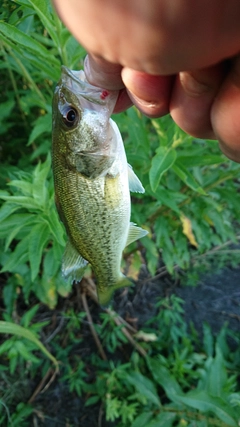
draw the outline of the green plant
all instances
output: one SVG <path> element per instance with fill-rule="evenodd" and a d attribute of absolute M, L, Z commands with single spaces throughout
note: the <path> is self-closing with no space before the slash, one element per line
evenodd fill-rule
<path fill-rule="evenodd" d="M 34 393 L 42 379 L 51 376 L 50 362 L 59 363 L 60 376 L 72 398 L 79 397 L 89 405 L 99 405 L 105 412 L 106 418 L 118 427 L 187 427 L 238 426 L 240 417 L 239 370 L 239 349 L 231 350 L 228 343 L 229 335 L 239 345 L 239 337 L 224 327 L 215 339 L 208 326 L 204 325 L 203 344 L 194 329 L 187 326 L 183 316 L 183 305 L 180 299 L 173 297 L 157 302 L 157 313 L 144 327 L 140 334 L 127 334 L 114 312 L 95 313 L 93 324 L 107 355 L 104 361 L 95 352 L 84 347 L 96 345 L 89 338 L 89 317 L 74 306 L 76 289 L 62 279 L 60 271 L 61 259 L 65 244 L 65 234 L 55 209 L 50 155 L 51 147 L 51 107 L 54 88 L 59 78 L 62 64 L 74 69 L 82 69 L 85 52 L 60 21 L 54 12 L 50 1 L 34 0 L 3 1 L 0 7 L 0 53 L 1 65 L 0 142 L 0 247 L 1 282 L 0 295 L 2 320 L 0 320 L 0 425 L 13 426 L 33 426 L 33 406 L 26 402 Z M 199 270 L 212 266 L 216 269 L 228 262 L 235 263 L 239 253 L 238 244 L 239 216 L 239 165 L 227 160 L 219 151 L 217 142 L 192 138 L 179 129 L 169 116 L 158 119 L 147 118 L 133 108 L 114 117 L 122 133 L 128 159 L 145 187 L 145 194 L 132 194 L 132 220 L 148 229 L 149 235 L 125 249 L 123 264 L 136 279 L 141 265 L 146 262 L 150 276 L 163 266 L 172 275 L 192 267 L 185 281 L 189 284 L 195 282 Z M 50 330 L 46 349 L 38 338 L 43 335 L 42 328 Z M 39 312 L 49 309 L 46 320 L 42 320 Z M 128 343 L 129 335 L 135 345 L 135 351 Z M 154 337 L 153 341 L 147 341 L 145 337 Z M 63 298 L 70 295 L 69 301 Z"/>
<path fill-rule="evenodd" d="M 86 389 L 85 381 L 84 380 L 87 376 L 86 372 L 84 371 L 85 365 L 79 358 L 75 358 L 75 365 L 76 365 L 75 369 L 73 368 L 69 365 L 67 365 L 67 373 L 62 377 L 62 381 L 66 381 L 69 385 L 69 391 L 72 392 L 76 392 L 78 396 L 81 396 L 83 391 Z"/>
<path fill-rule="evenodd" d="M 0 408 L 2 404 L 7 414 L 7 425 L 6 422 L 6 418 L 5 416 L 1 416 L 1 409 L 0 412 L 0 421 L 1 425 L 5 425 L 8 427 L 17 427 L 21 425 L 21 427 L 26 427 L 29 425 L 27 419 L 32 412 L 32 407 L 23 403 L 19 403 L 16 408 L 16 411 L 10 416 L 7 406 L 2 402 L 0 400 Z"/>
<path fill-rule="evenodd" d="M 59 268 L 65 243 L 64 239 L 63 229 L 61 225 L 55 208 L 52 177 L 49 178 L 51 161 L 49 155 L 47 159 L 43 164 L 39 163 L 31 173 L 21 172 L 16 173 L 18 179 L 11 180 L 7 185 L 11 188 L 10 192 L 3 190 L 0 194 L 0 198 L 5 201 L 0 210 L 0 222 L 1 226 L 0 239 L 5 239 L 5 246 L 2 255 L 2 261 L 3 265 L 2 272 L 8 271 L 18 275 L 18 284 L 24 283 L 24 275 L 20 275 L 22 271 L 29 274 L 27 278 L 39 299 L 53 307 L 56 303 L 56 292 L 65 295 L 69 292 L 70 288 L 69 284 L 66 284 L 59 273 Z M 29 270 L 22 268 L 29 262 Z M 14 242 L 14 250 L 11 250 L 13 240 Z M 20 241 L 17 245 L 15 241 Z"/>
<path fill-rule="evenodd" d="M 114 353 L 117 348 L 117 347 L 122 345 L 122 343 L 127 343 L 128 341 L 126 337 L 123 333 L 122 330 L 124 326 L 125 325 L 116 325 L 113 318 L 117 316 L 117 314 L 113 312 L 107 313 L 109 312 L 106 313 L 102 313 L 101 312 L 100 317 L 102 320 L 101 326 L 95 325 L 96 328 L 100 336 L 102 344 L 105 346 L 110 353 Z"/>
<path fill-rule="evenodd" d="M 148 120 L 135 110 L 131 109 L 125 113 L 125 117 L 115 117 L 120 127 L 126 132 L 125 145 L 129 161 L 137 172 L 146 190 L 145 194 L 134 196 L 132 208 L 134 221 L 148 227 L 152 232 L 141 241 L 146 250 L 146 256 L 150 272 L 154 274 L 161 256 L 169 271 L 173 273 L 176 265 L 184 269 L 189 266 L 191 257 L 208 251 L 215 246 L 220 245 L 229 240 L 236 243 L 234 221 L 238 222 L 237 216 L 238 206 L 237 201 L 239 166 L 229 161 L 220 154 L 217 142 L 195 139 L 187 135 L 176 126 L 168 116 L 161 119 Z"/>
<path fill-rule="evenodd" d="M 159 313 L 150 323 L 158 322 L 160 339 L 147 346 L 151 354 L 144 362 L 136 353 L 132 354 L 130 363 L 114 365 L 110 363 L 109 370 L 102 370 L 101 374 L 97 376 L 95 384 L 88 389 L 96 394 L 90 397 L 86 404 L 95 404 L 99 398 L 105 402 L 107 419 L 116 422 L 118 427 L 132 426 L 130 427 L 145 426 L 149 427 L 181 425 L 212 426 L 237 426 L 240 418 L 240 394 L 237 390 L 237 372 L 239 368 L 239 361 L 234 360 L 233 353 L 230 352 L 227 342 L 228 329 L 224 327 L 215 341 L 208 326 L 204 327 L 204 347 L 200 352 L 196 352 L 183 319 L 182 301 L 177 297 L 160 301 L 159 308 Z M 165 333 L 161 340 L 161 332 L 164 328 Z"/>
<path fill-rule="evenodd" d="M 5 315 L 5 321 L 0 321 L 0 333 L 13 335 L 12 337 L 5 340 L 0 346 L 0 355 L 8 353 L 6 356 L 9 361 L 10 374 L 14 373 L 17 365 L 23 361 L 34 364 L 40 364 L 40 359 L 35 356 L 31 351 L 41 350 L 55 365 L 58 369 L 58 362 L 39 340 L 37 336 L 42 327 L 46 326 L 48 322 L 37 323 L 30 325 L 31 320 L 35 316 L 38 309 L 38 305 L 36 305 L 29 310 L 21 317 L 20 325 L 12 322 L 10 316 Z"/>
<path fill-rule="evenodd" d="M 4 159 L 9 159 L 3 163 L 1 198 L 3 202 L 1 210 L 1 237 L 5 248 L 1 256 L 2 271 L 14 272 L 14 267 L 23 269 L 21 262 L 31 268 L 24 274 L 25 294 L 33 290 L 42 301 L 53 307 L 57 301 L 57 294 L 67 295 L 71 288 L 70 284 L 65 284 L 58 273 L 65 240 L 54 206 L 52 180 L 50 174 L 50 161 L 46 155 L 50 152 L 51 106 L 53 88 L 59 78 L 61 62 L 71 68 L 82 66 L 85 52 L 64 27 L 53 11 L 50 3 L 36 0 L 19 0 L 9 4 L 5 1 L 2 10 L 3 19 L 0 23 L 2 68 L 4 78 L 7 83 L 4 89 L 1 108 L 3 112 L 1 134 L 9 142 L 4 149 Z M 150 232 L 142 241 L 131 245 L 126 250 L 126 256 L 143 244 L 149 272 L 154 275 L 161 258 L 172 275 L 176 266 L 185 269 L 190 265 L 191 259 L 229 241 L 236 241 L 234 223 L 238 224 L 238 205 L 237 200 L 239 167 L 220 154 L 216 142 L 195 139 L 187 135 L 176 126 L 169 117 L 150 120 L 142 115 L 134 108 L 114 117 L 122 133 L 129 162 L 137 172 L 146 190 L 144 195 L 133 195 L 132 220 L 148 228 Z M 22 130 L 19 135 L 19 125 Z"/>

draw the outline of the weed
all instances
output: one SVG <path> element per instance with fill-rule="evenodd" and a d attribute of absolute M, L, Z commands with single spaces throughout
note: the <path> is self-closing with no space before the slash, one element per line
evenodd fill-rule
<path fill-rule="evenodd" d="M 48 388 L 55 377 L 51 370 L 50 361 L 59 366 L 61 379 L 66 384 L 71 395 L 82 399 L 87 406 L 101 405 L 106 414 L 106 418 L 118 427 L 185 427 L 238 426 L 240 417 L 239 372 L 239 350 L 231 351 L 228 343 L 229 331 L 225 326 L 215 340 L 207 324 L 203 329 L 203 345 L 194 329 L 187 327 L 183 314 L 182 300 L 175 297 L 158 301 L 157 314 L 144 327 L 139 336 L 125 326 L 113 312 L 103 312 L 91 325 L 101 341 L 103 360 L 96 354 L 82 349 L 84 342 L 89 340 L 89 313 L 78 313 L 71 307 L 59 312 L 62 328 L 53 328 L 50 321 L 38 321 L 39 307 L 54 310 L 61 301 L 73 292 L 72 284 L 64 281 L 59 271 L 66 238 L 55 208 L 50 156 L 51 144 L 51 108 L 53 91 L 60 75 L 61 63 L 72 69 L 82 69 L 85 52 L 60 21 L 54 12 L 50 1 L 20 0 L 9 2 L 3 0 L 0 9 L 1 100 L 0 109 L 0 226 L 1 312 L 0 331 L 7 340 L 0 342 L 0 424 L 5 426 L 32 425 L 33 404 L 28 403 L 43 387 Z M 137 194 L 132 198 L 132 221 L 149 229 L 149 235 L 126 248 L 122 267 L 131 266 L 130 270 L 137 278 L 141 264 L 145 261 L 152 276 L 162 264 L 171 275 L 182 273 L 190 266 L 192 270 L 185 282 L 192 285 L 201 269 L 208 269 L 210 262 L 216 268 L 229 261 L 234 265 L 239 254 L 237 231 L 239 227 L 239 166 L 219 153 L 217 142 L 192 138 L 177 127 L 169 116 L 158 119 L 148 119 L 134 108 L 114 117 L 122 133 L 128 159 L 145 187 L 145 195 Z M 51 334 L 41 342 L 43 328 L 50 328 Z M 232 338 L 239 344 L 239 337 L 232 333 Z M 128 342 L 134 345 L 135 351 L 129 350 Z M 35 392 L 28 382 L 34 382 Z"/>

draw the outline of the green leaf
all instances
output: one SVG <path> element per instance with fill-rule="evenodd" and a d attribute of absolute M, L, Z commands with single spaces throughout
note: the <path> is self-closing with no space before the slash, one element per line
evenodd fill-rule
<path fill-rule="evenodd" d="M 34 281 L 39 271 L 39 269 L 42 257 L 43 250 L 50 236 L 48 225 L 44 223 L 39 223 L 41 224 L 37 224 L 33 227 L 29 236 L 29 258 L 31 270 L 31 280 Z"/>
<path fill-rule="evenodd" d="M 66 244 L 66 242 L 64 238 L 64 229 L 62 223 L 61 223 L 56 210 L 55 208 L 54 208 L 50 210 L 48 218 L 49 226 L 49 227 L 53 235 L 56 240 L 61 246 L 65 246 Z"/>
<path fill-rule="evenodd" d="M 31 415 L 33 411 L 33 407 L 22 402 L 18 404 L 16 408 L 16 412 L 11 416 L 11 427 L 18 427 L 21 425 L 23 425 L 23 420 L 24 420 Z"/>
<path fill-rule="evenodd" d="M 39 308 L 39 304 L 37 304 L 25 312 L 21 319 L 21 325 L 24 327 L 28 327 L 36 314 Z"/>
<path fill-rule="evenodd" d="M 163 367 L 157 359 L 148 359 L 148 365 L 156 382 L 163 387 L 169 399 L 176 403 L 181 403 L 193 408 L 197 409 L 202 412 L 210 412 L 214 414 L 218 417 L 224 422 L 228 425 L 233 427 L 237 427 L 234 410 L 230 408 L 228 403 L 227 403 L 221 398 L 212 396 L 203 390 L 199 391 L 197 390 L 184 394 L 181 389 L 175 378 L 170 374 L 167 368 Z"/>
<path fill-rule="evenodd" d="M 24 196 L 13 196 L 9 195 L 3 196 L 0 196 L 2 199 L 6 201 L 10 201 L 12 203 L 19 205 L 19 207 L 28 209 L 32 210 L 39 209 L 40 207 L 39 205 L 33 198 Z"/>
<path fill-rule="evenodd" d="M 55 26 L 53 22 L 51 13 L 49 12 L 48 5 L 46 1 L 38 0 L 28 0 L 28 1 L 32 6 L 36 12 L 42 22 L 44 27 L 45 27 L 51 37 L 54 41 L 57 47 L 59 43 Z"/>
<path fill-rule="evenodd" d="M 177 201 L 178 201 L 176 192 L 170 191 L 172 190 L 167 189 L 162 186 L 159 186 L 155 194 L 160 202 L 171 209 L 179 215 L 181 214 L 181 212 L 177 205 Z"/>
<path fill-rule="evenodd" d="M 2 272 L 11 271 L 9 272 L 14 272 L 17 270 L 18 266 L 24 263 L 28 260 L 28 244 L 29 236 L 27 235 L 26 237 L 19 242 L 14 251 L 9 257 L 8 260 L 4 265 L 1 271 Z"/>
<path fill-rule="evenodd" d="M 209 356 L 213 356 L 214 346 L 214 339 L 211 330 L 210 326 L 208 324 L 204 323 L 203 326 L 203 343 L 204 349 L 208 357 Z"/>
<path fill-rule="evenodd" d="M 127 376 L 127 381 L 135 387 L 137 392 L 141 394 L 143 396 L 149 401 L 153 403 L 159 407 L 160 403 L 159 396 L 158 396 L 156 388 L 153 382 L 141 374 L 137 372 L 133 372 L 132 374 Z"/>
<path fill-rule="evenodd" d="M 55 357 L 51 354 L 33 333 L 27 329 L 21 326 L 14 323 L 4 321 L 0 321 L 0 333 L 16 335 L 16 336 L 20 336 L 29 340 L 35 344 L 55 365 L 58 369 L 58 362 Z"/>
<path fill-rule="evenodd" d="M 172 427 L 174 421 L 176 417 L 176 414 L 171 412 L 163 412 L 158 415 L 157 415 L 155 419 L 146 424 L 144 427 Z"/>
<path fill-rule="evenodd" d="M 11 241 L 11 236 L 15 237 L 18 231 L 23 227 L 34 222 L 34 215 L 25 213 L 27 214 L 16 213 L 16 214 L 9 215 L 11 216 L 5 218 L 1 223 L 0 232 L 0 238 L 4 238 L 7 237 L 7 242 Z M 17 205 L 17 209 L 19 208 Z"/>
<path fill-rule="evenodd" d="M 179 154 L 178 159 L 184 167 L 188 167 L 203 166 L 219 164 L 224 163 L 224 158 L 222 154 L 217 155 L 206 153 L 206 149 L 201 149 L 198 155 L 188 155 L 184 156 L 180 155 Z"/>
<path fill-rule="evenodd" d="M 201 194 L 202 195 L 208 195 L 195 179 L 193 175 L 177 160 L 175 164 L 172 167 L 173 170 L 180 179 L 189 187 L 193 190 Z"/>
<path fill-rule="evenodd" d="M 0 199 L 5 199 L 3 198 L 10 195 L 8 191 L 4 190 L 0 190 Z"/>
<path fill-rule="evenodd" d="M 39 284 L 39 282 L 35 282 L 34 291 L 39 299 L 51 309 L 52 309 L 56 306 L 57 300 L 56 282 L 56 278 L 54 277 L 50 277 L 46 278 L 45 275 L 41 280 Z"/>
<path fill-rule="evenodd" d="M 1 102 L 0 107 L 0 120 L 1 126 L 4 125 L 5 120 L 10 116 L 11 112 L 13 109 L 15 105 L 15 101 L 12 99 L 10 99 L 4 102 Z"/>
<path fill-rule="evenodd" d="M 13 312 L 15 302 L 18 296 L 15 284 L 16 283 L 11 282 L 4 285 L 3 290 L 3 298 L 6 309 L 9 314 Z"/>
<path fill-rule="evenodd" d="M 99 403 L 100 397 L 96 395 L 97 396 L 92 396 L 89 398 L 88 399 L 85 404 L 85 406 L 88 406 L 96 404 L 98 401 Z"/>
<path fill-rule="evenodd" d="M 192 408 L 194 408 L 202 412 L 209 412 L 214 414 L 226 424 L 226 426 L 237 427 L 238 424 L 235 411 L 231 407 L 230 409 L 229 403 L 227 403 L 222 399 L 218 397 L 214 397 L 209 395 L 206 391 L 192 391 L 187 394 L 183 396 L 177 396 L 178 401 Z"/>
<path fill-rule="evenodd" d="M 227 381 L 227 374 L 226 369 L 224 364 L 224 360 L 220 349 L 216 344 L 216 355 L 214 359 L 212 359 L 212 361 L 207 378 L 208 378 L 208 391 L 210 395 L 219 397 L 223 397 L 224 395 L 224 391 Z"/>
<path fill-rule="evenodd" d="M 41 56 L 45 61 L 47 58 L 57 65 L 58 64 L 58 60 L 53 57 L 49 52 L 43 45 L 39 43 L 30 36 L 24 33 L 14 26 L 11 25 L 7 23 L 1 21 L 0 24 L 0 31 L 6 40 L 6 38 L 7 38 L 15 44 L 22 47 L 24 49 L 26 49 L 33 53 L 33 54 Z"/>
<path fill-rule="evenodd" d="M 31 353 L 23 342 L 19 340 L 17 340 L 14 345 L 16 350 L 22 358 L 26 360 L 26 361 L 30 361 L 34 363 L 38 363 L 40 360 L 37 358 Z"/>
<path fill-rule="evenodd" d="M 63 253 L 63 249 L 61 246 L 62 251 L 61 256 L 58 258 L 55 253 L 53 247 L 51 247 L 46 253 L 44 257 L 43 268 L 45 277 L 50 277 L 55 276 L 59 269 Z"/>
<path fill-rule="evenodd" d="M 31 133 L 30 134 L 27 145 L 29 145 L 35 141 L 39 136 L 45 133 L 51 133 L 52 123 L 52 115 L 50 114 L 45 114 L 45 115 L 38 117 L 38 118 L 35 123 L 35 125 Z"/>
<path fill-rule="evenodd" d="M 27 196 L 31 196 L 32 194 L 32 183 L 25 180 L 13 180 L 8 183 L 9 186 L 18 188 L 23 194 Z"/>
<path fill-rule="evenodd" d="M 132 427 L 147 427 L 147 422 L 149 421 L 153 414 L 152 412 L 144 412 L 135 419 L 131 426 Z"/>
<path fill-rule="evenodd" d="M 179 385 L 175 378 L 172 376 L 167 368 L 161 365 L 161 362 L 157 359 L 153 359 L 149 358 L 147 363 L 148 363 L 149 368 L 152 373 L 153 377 L 158 384 L 164 389 L 168 397 L 173 400 L 174 395 L 182 395 L 183 393 L 180 386 Z"/>
<path fill-rule="evenodd" d="M 45 62 L 41 56 L 37 57 L 37 56 L 28 51 L 26 51 L 22 52 L 21 49 L 17 49 L 18 53 L 16 56 L 19 57 L 21 54 L 21 59 L 24 55 L 24 62 L 30 63 L 35 67 L 40 70 L 43 71 L 44 75 L 46 78 L 51 79 L 55 81 L 58 81 L 60 76 L 60 70 L 61 64 L 59 60 L 58 63 L 55 63 L 55 58 L 52 56 L 48 56 L 49 60 L 48 62 Z M 47 110 L 47 105 L 45 104 L 43 109 Z M 38 103 L 42 102 L 39 98 Z M 52 58 L 54 58 L 54 62 L 53 63 Z M 18 67 L 18 72 L 20 72 L 20 70 Z M 21 104 L 23 101 L 23 99 L 21 99 Z M 15 46 L 14 49 L 16 49 Z"/>
<path fill-rule="evenodd" d="M 47 178 L 49 174 L 51 166 L 51 159 L 49 154 L 47 158 L 47 159 L 43 164 L 39 163 L 37 167 L 35 169 L 33 173 L 33 197 L 38 203 L 42 205 L 43 209 L 45 209 L 48 207 L 44 205 L 46 205 L 47 197 L 49 194 L 47 190 Z"/>
<path fill-rule="evenodd" d="M 173 165 L 175 161 L 177 156 L 176 151 L 172 148 L 162 147 L 162 146 L 158 148 L 158 149 L 155 156 L 153 157 L 150 170 L 149 173 L 149 178 L 151 187 L 154 192 L 155 192 L 160 182 L 162 175 Z"/>
<path fill-rule="evenodd" d="M 31 225 L 33 221 L 33 217 L 31 216 L 27 217 L 25 217 L 22 222 L 19 221 L 18 225 L 15 227 L 6 232 L 6 238 L 4 250 L 6 251 L 9 247 L 12 241 L 18 234 L 22 229 L 28 225 Z M 4 228 L 4 223 L 3 226 Z"/>
<path fill-rule="evenodd" d="M 159 254 L 156 245 L 152 239 L 151 240 L 148 234 L 147 236 L 142 239 L 141 241 L 144 247 L 146 248 L 147 252 L 146 251 L 147 264 L 150 274 L 154 275 L 156 272 L 157 267 L 159 259 Z"/>
<path fill-rule="evenodd" d="M 58 294 L 64 297 L 65 298 L 68 296 L 72 289 L 73 283 L 72 285 L 72 281 L 68 280 L 68 281 L 62 277 L 62 275 L 59 271 L 59 273 L 56 277 L 55 281 Z"/>
<path fill-rule="evenodd" d="M 19 207 L 14 204 L 9 203 L 11 202 L 5 202 L 0 209 L 0 223 L 6 218 L 12 216 L 10 215 L 18 209 L 18 208 Z"/>

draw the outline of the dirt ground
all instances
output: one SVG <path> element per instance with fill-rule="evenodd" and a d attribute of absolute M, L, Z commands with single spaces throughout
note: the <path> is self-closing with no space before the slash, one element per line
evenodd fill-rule
<path fill-rule="evenodd" d="M 154 306 L 157 299 L 174 293 L 184 300 L 185 315 L 187 322 L 193 322 L 197 331 L 201 334 L 203 322 L 207 322 L 211 327 L 214 334 L 218 332 L 227 320 L 230 330 L 240 331 L 240 266 L 236 269 L 226 267 L 216 274 L 212 272 L 204 276 L 198 281 L 198 285 L 194 287 L 182 286 L 178 282 L 174 282 L 170 280 L 169 276 L 149 281 L 147 273 L 143 268 L 140 278 L 135 287 L 132 291 L 123 293 L 119 291 L 115 298 L 114 309 L 123 317 L 127 319 L 136 319 L 137 326 L 141 328 L 146 321 L 153 316 L 156 310 Z M 37 425 L 40 427 L 66 427 L 71 426 L 78 427 L 97 427 L 100 425 L 103 427 L 114 427 L 114 424 L 106 422 L 102 416 L 101 408 L 97 405 L 88 407 L 84 407 L 84 399 L 77 397 L 73 398 L 73 394 L 69 394 L 68 386 L 56 379 L 49 389 L 43 394 L 39 394 L 35 400 L 34 405 L 36 409 L 44 413 L 44 421 L 38 418 Z M 95 344 L 89 334 L 89 351 L 96 351 Z M 96 306 L 96 311 L 100 310 Z"/>

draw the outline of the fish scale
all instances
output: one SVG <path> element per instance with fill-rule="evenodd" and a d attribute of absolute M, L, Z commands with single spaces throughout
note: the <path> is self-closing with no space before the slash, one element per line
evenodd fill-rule
<path fill-rule="evenodd" d="M 65 212 L 66 221 L 64 223 L 69 237 L 74 246 L 92 265 L 96 275 L 100 273 L 101 281 L 106 282 L 115 283 L 120 270 L 121 253 L 124 248 L 125 244 L 123 236 L 127 237 L 126 228 L 130 217 L 129 204 L 119 193 L 119 198 L 120 204 L 116 204 L 117 196 L 116 192 L 113 203 L 112 198 L 108 197 L 108 193 L 103 194 L 103 186 L 106 188 L 104 177 L 94 181 L 84 178 L 83 176 L 66 171 L 66 173 L 61 173 L 61 179 L 56 178 L 55 192 L 61 207 L 61 211 Z M 121 215 L 122 220 L 122 224 L 115 222 L 113 217 Z M 123 239 L 121 250 L 116 251 L 115 245 Z M 116 226 L 109 228 L 109 223 L 113 222 Z M 82 192 L 76 192 L 76 188 L 82 188 Z M 92 232 L 93 229 L 98 230 L 97 234 Z M 111 209 L 113 204 L 115 205 L 115 210 Z M 86 198 L 89 200 L 86 205 Z"/>
<path fill-rule="evenodd" d="M 126 245 L 148 233 L 130 222 L 130 197 L 129 188 L 135 191 L 144 192 L 142 185 L 127 162 L 124 148 L 120 133 L 116 125 L 110 118 L 116 99 L 116 94 L 109 93 L 102 99 L 102 89 L 91 86 L 85 79 L 84 72 L 73 72 L 63 66 L 61 79 L 55 91 L 53 103 L 53 131 L 52 160 L 55 189 L 56 204 L 60 218 L 64 224 L 68 236 L 68 240 L 63 258 L 62 269 L 63 275 L 71 280 L 81 280 L 88 261 L 91 264 L 96 277 L 98 294 L 100 304 L 104 305 L 108 304 L 114 291 L 120 287 L 128 286 L 132 283 L 120 272 L 122 253 Z"/>

